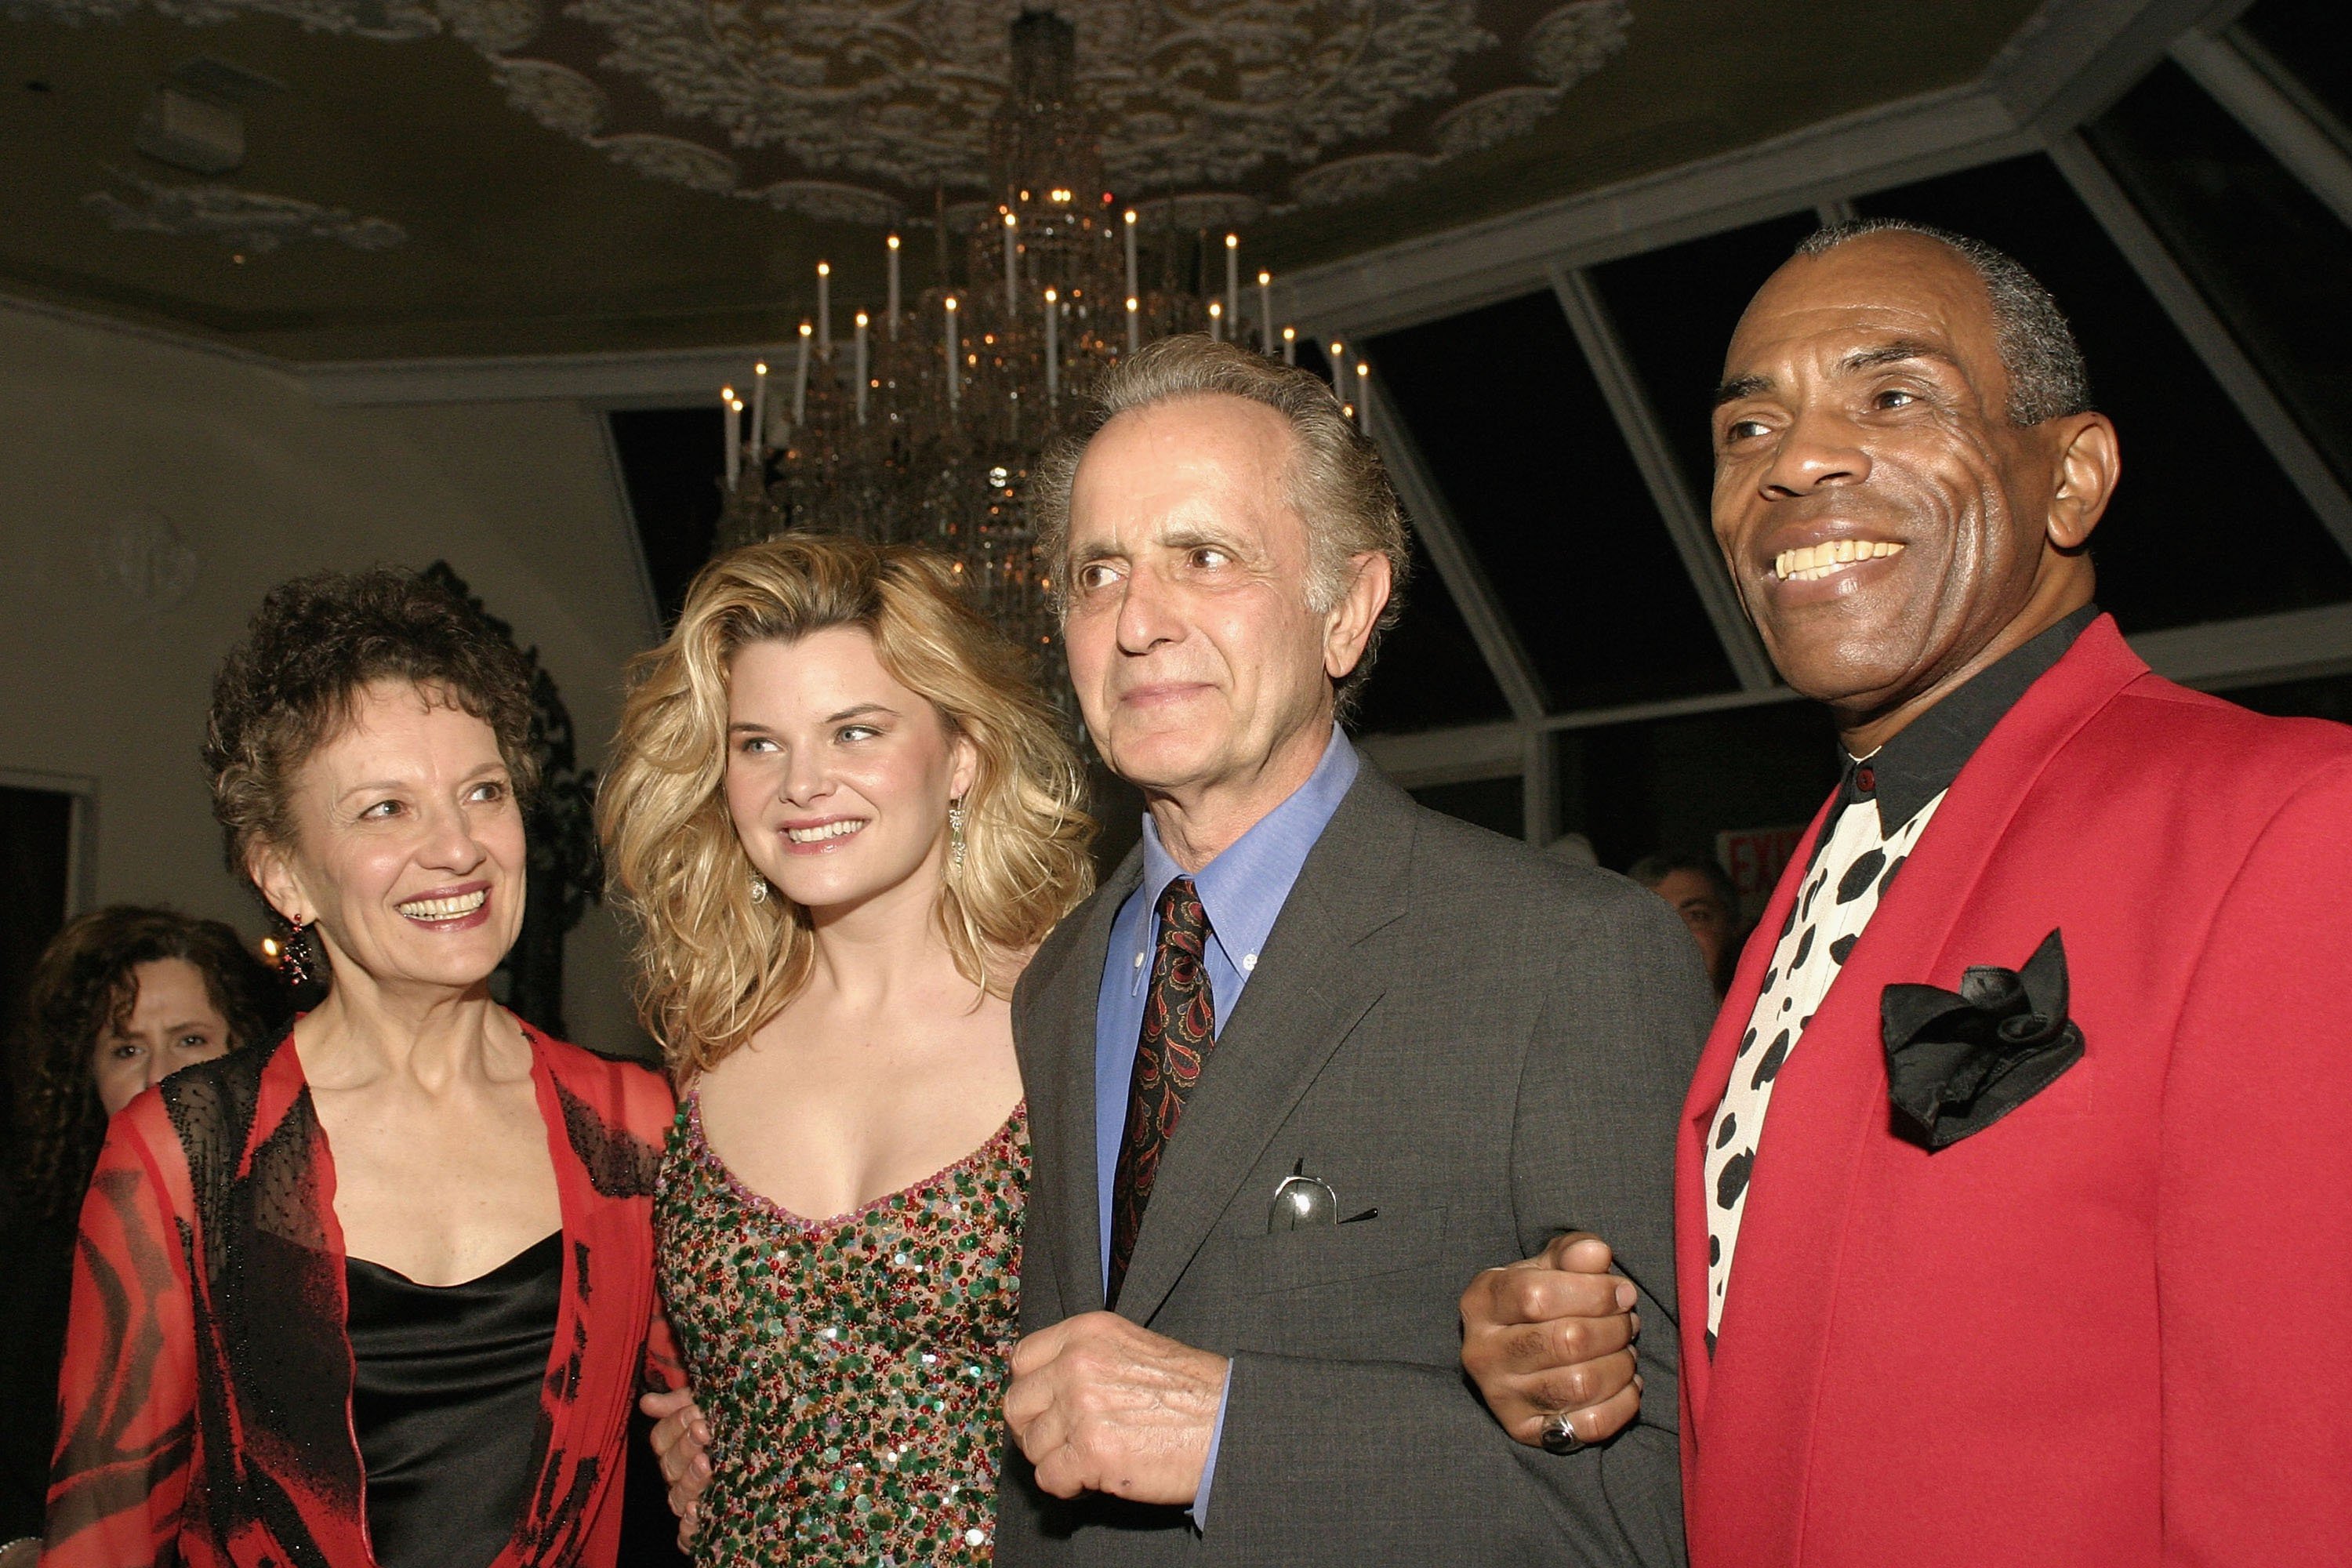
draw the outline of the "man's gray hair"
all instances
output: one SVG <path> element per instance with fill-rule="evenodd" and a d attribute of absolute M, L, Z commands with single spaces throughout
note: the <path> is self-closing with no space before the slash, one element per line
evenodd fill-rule
<path fill-rule="evenodd" d="M 1815 258 L 1853 240 L 1877 234 L 1908 234 L 1936 242 L 1957 253 L 1983 282 L 1990 300 L 1998 349 L 2010 382 L 2007 415 L 2015 425 L 2029 426 L 2093 409 L 2085 365 L 2068 322 L 2049 291 L 2019 262 L 1993 246 L 1941 228 L 1895 218 L 1873 218 L 1822 227 L 1798 244 L 1796 255 Z"/>
<path fill-rule="evenodd" d="M 1234 344 L 1192 334 L 1160 339 L 1118 364 L 1097 383 L 1074 432 L 1050 447 L 1035 475 L 1028 510 L 1058 587 L 1067 576 L 1071 494 L 1079 463 L 1091 438 L 1118 416 L 1189 398 L 1232 395 L 1262 405 L 1283 416 L 1295 442 L 1285 477 L 1287 499 L 1307 529 L 1310 552 L 1307 595 L 1308 608 L 1320 615 L 1336 606 L 1352 581 L 1351 562 L 1359 555 L 1375 552 L 1388 558 L 1391 579 L 1390 597 L 1354 669 L 1337 686 L 1339 716 L 1347 718 L 1371 668 L 1380 640 L 1399 618 L 1412 563 L 1403 516 L 1375 445 L 1357 429 L 1323 378 Z"/>

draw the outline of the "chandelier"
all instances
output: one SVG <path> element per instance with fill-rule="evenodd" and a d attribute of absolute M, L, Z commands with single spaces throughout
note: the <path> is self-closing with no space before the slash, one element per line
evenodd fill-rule
<path fill-rule="evenodd" d="M 1258 270 L 1244 298 L 1237 235 L 1183 229 L 1171 203 L 1156 221 L 1118 205 L 1104 187 L 1099 135 L 1075 99 L 1073 26 L 1049 12 L 1027 12 L 1012 24 L 1012 88 L 990 127 L 994 200 L 959 226 L 941 204 L 938 223 L 940 284 L 908 301 L 900 297 L 901 236 L 887 237 L 887 295 L 879 310 L 856 310 L 845 338 L 835 331 L 829 263 L 816 263 L 816 317 L 800 323 L 798 341 L 754 367 L 748 399 L 729 386 L 725 500 L 716 542 L 721 551 L 793 529 L 930 546 L 950 557 L 977 607 L 1049 667 L 1060 659 L 1050 573 L 1028 516 L 1029 484 L 1048 445 L 1076 415 L 1094 379 L 1156 337 L 1202 331 L 1296 363 L 1296 331 L 1274 326 L 1269 273 Z M 1039 672 L 1051 692 L 1066 687 L 1050 667 Z M 959 227 L 961 268 L 950 267 Z"/>

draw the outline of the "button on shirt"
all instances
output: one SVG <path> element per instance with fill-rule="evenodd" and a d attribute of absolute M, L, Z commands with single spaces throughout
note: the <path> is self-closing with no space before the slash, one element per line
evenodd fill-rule
<path fill-rule="evenodd" d="M 1360 771 L 1359 756 L 1335 723 L 1322 757 L 1307 781 L 1197 873 L 1192 880 L 1212 930 L 1204 955 L 1217 1033 L 1221 1037 L 1299 872 Z M 1122 1140 L 1157 930 L 1156 905 L 1167 884 L 1184 873 L 1159 840 L 1154 823 L 1146 816 L 1142 832 L 1143 879 L 1114 917 L 1098 996 L 1095 1082 L 1100 1264 L 1108 1284 L 1113 1184 Z M 1218 1444 L 1213 1435 L 1200 1489 L 1192 1510 L 1195 1524 L 1204 1525 Z"/>
<path fill-rule="evenodd" d="M 1824 823 L 1768 969 L 1713 1122 L 1704 1165 L 1709 1237 L 1706 1347 L 1712 1352 L 1724 1313 L 1739 1231 L 1773 1084 L 1944 795 L 1986 738 L 2031 686 L 2053 666 L 2100 612 L 2094 604 L 2078 610 L 2012 651 L 1922 713 L 1869 757 L 1847 759 L 1835 805 Z"/>

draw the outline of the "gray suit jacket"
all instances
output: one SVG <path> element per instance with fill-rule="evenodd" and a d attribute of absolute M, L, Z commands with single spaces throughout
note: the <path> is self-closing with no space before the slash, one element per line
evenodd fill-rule
<path fill-rule="evenodd" d="M 1234 1360 L 1205 1533 L 1193 1531 L 1182 1510 L 1046 1497 L 1015 1446 L 1008 1447 L 995 1551 L 999 1564 L 1363 1563 L 1376 1552 L 1414 1563 L 1680 1563 L 1672 1194 L 1675 1120 L 1713 1006 L 1694 943 L 1666 904 L 1613 874 L 1564 864 L 1421 807 L 1366 763 L 1297 879 L 1165 1154 L 1118 1310 L 1154 1331 Z M 1476 1271 L 1525 1258 L 1570 1227 L 1600 1233 L 1640 1287 L 1645 1394 L 1641 1422 L 1606 1447 L 1558 1458 L 1508 1440 L 1459 1371 L 1458 1295 Z M 1034 1161 L 1023 1264 L 1023 1331 L 1103 1307 L 1095 1132 L 1095 1019 L 1112 917 L 1141 877 L 1133 857 L 1047 941 L 1015 992 L 1014 1024 L 1030 1110 Z M 1379 1208 L 1360 1223 L 1269 1234 L 1275 1189 L 1299 1162 L 1335 1189 L 1341 1215 Z"/>

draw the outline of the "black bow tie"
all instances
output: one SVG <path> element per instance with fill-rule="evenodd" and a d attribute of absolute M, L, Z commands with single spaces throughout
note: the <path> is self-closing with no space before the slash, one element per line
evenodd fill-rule
<path fill-rule="evenodd" d="M 1932 1151 L 1940 1150 L 1985 1129 L 2049 1086 L 2082 1058 L 2084 1048 L 2084 1034 L 2067 1016 L 2068 978 L 2061 934 L 2053 930 L 2020 971 L 1988 965 L 1967 968 L 1958 994 L 1926 984 L 1890 984 L 1882 994 L 1883 1037 L 1897 1131 Z"/>

